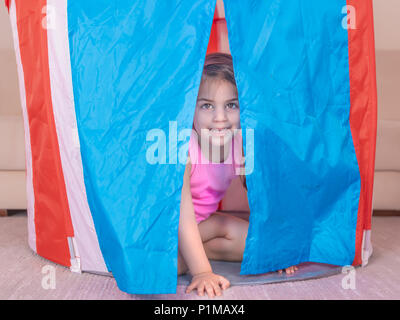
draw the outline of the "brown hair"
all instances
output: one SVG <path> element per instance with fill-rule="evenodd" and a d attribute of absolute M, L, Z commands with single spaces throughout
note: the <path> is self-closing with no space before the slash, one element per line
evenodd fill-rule
<path fill-rule="evenodd" d="M 225 80 L 231 83 L 234 87 L 237 93 L 237 87 L 234 74 L 232 55 L 224 53 L 211 53 L 206 56 L 203 71 L 202 78 L 202 82 L 210 79 L 214 79 Z M 240 178 L 245 189 L 247 190 L 246 178 L 245 175 L 240 175 Z M 243 146 L 242 148 L 242 153 L 244 157 Z"/>
<path fill-rule="evenodd" d="M 206 56 L 203 70 L 202 81 L 204 81 L 210 78 L 213 79 L 218 79 L 225 80 L 231 83 L 235 88 L 237 90 L 233 66 L 232 57 L 230 54 L 222 53 L 211 53 Z"/>

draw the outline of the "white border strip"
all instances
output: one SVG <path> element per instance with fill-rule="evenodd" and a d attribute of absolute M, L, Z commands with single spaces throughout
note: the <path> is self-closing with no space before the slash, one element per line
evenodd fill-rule
<path fill-rule="evenodd" d="M 68 31 L 67 0 L 47 0 L 47 25 L 49 64 L 52 102 L 62 166 L 72 222 L 74 230 L 74 241 L 76 245 L 75 249 L 79 251 L 82 271 L 108 272 L 99 245 L 90 209 L 87 201 L 77 127 L 73 92 L 69 44 Z"/>
<path fill-rule="evenodd" d="M 373 252 L 373 250 L 371 240 L 371 230 L 364 230 L 363 232 L 362 251 L 362 265 L 363 267 L 367 265 L 368 263 L 368 261 L 371 256 Z"/>
<path fill-rule="evenodd" d="M 21 103 L 24 127 L 25 143 L 25 154 L 26 176 L 27 207 L 28 225 L 28 243 L 31 249 L 36 253 L 36 234 L 34 220 L 35 214 L 34 205 L 35 201 L 34 197 L 32 165 L 32 159 L 30 135 L 29 121 L 27 109 L 24 73 L 22 63 L 20 52 L 16 10 L 15 0 L 12 0 L 10 4 L 10 9 L 9 13 L 13 36 L 17 67 Z"/>

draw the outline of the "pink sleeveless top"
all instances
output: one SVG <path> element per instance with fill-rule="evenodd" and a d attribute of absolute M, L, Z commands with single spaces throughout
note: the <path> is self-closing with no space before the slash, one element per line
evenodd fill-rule
<path fill-rule="evenodd" d="M 201 150 L 196 134 L 192 134 L 189 143 L 189 153 L 191 161 L 191 168 L 190 185 L 196 220 L 198 223 L 208 218 L 213 212 L 217 211 L 219 203 L 222 199 L 231 182 L 236 176 L 235 168 L 238 166 L 234 159 L 240 159 L 242 146 L 240 133 L 236 135 L 234 140 L 233 138 L 229 154 L 224 163 L 213 163 L 204 156 Z"/>

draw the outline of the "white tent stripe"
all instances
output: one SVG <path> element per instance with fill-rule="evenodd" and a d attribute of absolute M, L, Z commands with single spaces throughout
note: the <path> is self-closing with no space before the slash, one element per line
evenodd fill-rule
<path fill-rule="evenodd" d="M 28 224 L 28 243 L 31 249 L 36 252 L 36 238 L 34 218 L 35 214 L 34 203 L 35 203 L 33 187 L 32 159 L 31 146 L 30 133 L 25 90 L 24 75 L 20 53 L 18 29 L 17 24 L 16 8 L 15 1 L 11 1 L 10 6 L 9 14 L 12 28 L 14 45 L 16 56 L 20 96 L 22 110 L 25 139 L 25 153 L 26 175 L 27 208 Z"/>
<path fill-rule="evenodd" d="M 52 103 L 61 159 L 69 206 L 74 232 L 74 241 L 79 252 L 82 271 L 107 272 L 107 270 L 99 245 L 90 209 L 87 200 L 83 174 L 82 162 L 76 120 L 69 51 L 67 7 L 67 0 L 47 0 L 47 7 L 48 22 L 47 26 L 48 48 Z"/>

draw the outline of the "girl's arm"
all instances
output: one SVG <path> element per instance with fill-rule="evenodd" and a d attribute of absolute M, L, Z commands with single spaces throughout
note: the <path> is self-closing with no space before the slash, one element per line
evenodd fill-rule
<path fill-rule="evenodd" d="M 192 290 L 197 288 L 198 294 L 203 296 L 204 289 L 210 297 L 217 295 L 221 295 L 221 287 L 224 289 L 228 288 L 230 284 L 227 279 L 219 275 L 214 274 L 204 249 L 197 223 L 195 218 L 195 214 L 190 187 L 190 179 L 191 165 L 190 158 L 185 170 L 181 198 L 179 227 L 178 236 L 178 244 L 180 252 L 190 272 L 193 277 L 191 282 L 186 291 L 188 293 Z"/>
<path fill-rule="evenodd" d="M 211 266 L 205 252 L 196 220 L 190 187 L 190 181 L 191 163 L 189 161 L 185 169 L 184 178 L 181 197 L 180 212 L 179 229 L 178 234 L 180 251 L 192 275 L 208 272 L 212 272 Z"/>

